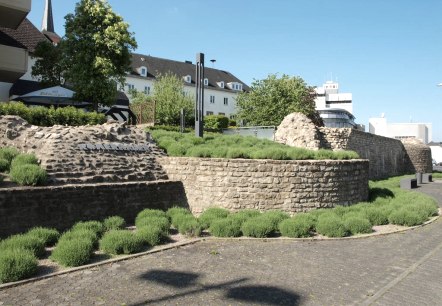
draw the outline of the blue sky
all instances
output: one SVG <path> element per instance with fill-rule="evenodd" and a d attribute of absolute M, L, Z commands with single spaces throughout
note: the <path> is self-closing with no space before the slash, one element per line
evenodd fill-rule
<path fill-rule="evenodd" d="M 129 25 L 138 43 L 138 53 L 176 60 L 195 60 L 195 53 L 202 52 L 206 54 L 206 66 L 212 66 L 208 59 L 216 59 L 215 68 L 229 71 L 250 85 L 254 79 L 263 79 L 270 73 L 282 73 L 302 77 L 309 85 L 319 86 L 332 78 L 340 83 L 341 92 L 351 92 L 353 96 L 353 107 L 357 122 L 368 126 L 368 119 L 384 113 L 389 122 L 424 122 L 433 124 L 433 141 L 442 141 L 442 87 L 437 86 L 442 80 L 442 0 L 372 0 L 368 1 L 342 0 L 261 0 L 250 1 L 226 0 L 221 1 L 205 0 L 108 0 L 114 11 L 120 14 Z M 64 35 L 64 15 L 74 12 L 76 0 L 52 0 L 55 28 L 59 35 Z M 29 19 L 40 29 L 45 0 L 33 0 Z"/>

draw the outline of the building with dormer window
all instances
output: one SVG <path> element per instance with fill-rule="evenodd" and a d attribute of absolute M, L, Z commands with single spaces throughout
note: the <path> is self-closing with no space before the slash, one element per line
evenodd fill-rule
<path fill-rule="evenodd" d="M 154 84 L 158 76 L 171 73 L 183 80 L 184 89 L 186 94 L 195 95 L 195 74 L 196 66 L 190 61 L 177 61 L 139 54 L 132 54 L 132 70 L 126 79 L 126 85 L 124 90 L 129 96 L 129 91 L 133 89 L 153 95 L 155 88 Z M 249 90 L 249 87 L 231 73 L 217 69 L 205 67 L 204 83 L 204 111 L 205 115 L 224 115 L 233 119 L 237 111 L 236 106 L 236 97 L 240 92 Z"/>

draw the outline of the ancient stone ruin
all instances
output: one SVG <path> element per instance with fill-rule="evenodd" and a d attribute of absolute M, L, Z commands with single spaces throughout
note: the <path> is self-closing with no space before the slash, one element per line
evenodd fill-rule
<path fill-rule="evenodd" d="M 0 116 L 0 146 L 13 146 L 26 153 L 34 153 L 41 162 L 41 166 L 47 170 L 50 184 L 74 184 L 105 182 L 150 181 L 167 179 L 167 175 L 157 162 L 156 157 L 165 155 L 163 151 L 159 149 L 146 132 L 135 127 L 127 128 L 125 123 L 111 122 L 102 125 L 74 127 L 57 125 L 50 127 L 43 127 L 31 125 L 21 118 L 16 116 Z"/>

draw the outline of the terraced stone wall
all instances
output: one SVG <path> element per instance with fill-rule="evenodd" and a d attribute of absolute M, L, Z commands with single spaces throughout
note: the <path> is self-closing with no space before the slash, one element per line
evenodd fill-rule
<path fill-rule="evenodd" d="M 38 187 L 0 188 L 0 238 L 10 235 L 23 232 L 35 226 L 41 226 L 54 227 L 61 230 L 67 229 L 77 222 L 83 220 L 101 220 L 109 216 L 117 215 L 123 217 L 129 224 L 133 224 L 136 214 L 145 208 L 161 209 L 165 210 L 174 205 L 187 207 L 187 201 L 182 182 L 162 181 L 151 182 L 108 183 L 58 186 Z"/>
<path fill-rule="evenodd" d="M 368 196 L 368 180 L 369 166 L 367 160 L 333 161 L 291 161 L 227 159 L 192 158 L 174 157 L 161 157 L 157 159 L 163 167 L 171 180 L 182 181 L 184 186 L 189 206 L 194 213 L 200 213 L 209 206 L 220 206 L 233 211 L 241 209 L 258 209 L 262 211 L 276 209 L 283 210 L 290 213 L 302 212 L 323 207 L 332 207 L 338 205 L 348 205 L 367 200 Z"/>

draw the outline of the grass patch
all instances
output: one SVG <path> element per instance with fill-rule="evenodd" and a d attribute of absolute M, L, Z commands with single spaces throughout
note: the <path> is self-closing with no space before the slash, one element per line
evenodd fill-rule
<path fill-rule="evenodd" d="M 17 166 L 27 164 L 38 165 L 38 161 L 37 157 L 33 154 L 29 154 L 23 153 L 18 155 L 12 160 L 11 164 L 11 168 L 13 168 Z"/>
<path fill-rule="evenodd" d="M 169 156 L 180 156 L 203 157 L 236 159 L 234 158 L 257 159 L 292 160 L 319 159 L 354 159 L 359 157 L 356 152 L 348 151 L 342 151 L 334 152 L 330 150 L 325 150 L 313 151 L 302 148 L 296 148 L 284 145 L 268 140 L 263 140 L 250 136 L 226 135 L 211 133 L 206 133 L 203 138 L 196 138 L 191 134 L 172 132 L 161 130 L 149 130 L 153 138 L 161 148 L 165 150 Z"/>

